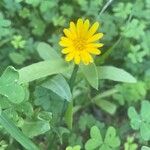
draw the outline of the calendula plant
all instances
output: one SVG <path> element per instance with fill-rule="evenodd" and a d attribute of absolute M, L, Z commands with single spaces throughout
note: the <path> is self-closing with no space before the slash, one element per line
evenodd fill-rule
<path fill-rule="evenodd" d="M 18 149 L 37 150 L 80 150 L 84 149 L 89 150 L 117 150 L 122 149 L 131 150 L 140 149 L 144 150 L 149 149 L 149 104 L 150 75 L 149 30 L 149 13 L 150 4 L 148 0 L 132 2 L 128 0 L 119 2 L 111 0 L 107 1 L 99 0 L 77 0 L 73 1 L 61 0 L 1 0 L 0 3 L 0 103 L 0 150 L 9 149 L 14 150 Z M 141 105 L 141 111 L 137 114 L 140 103 Z"/>
<path fill-rule="evenodd" d="M 25 100 L 26 96 L 25 87 L 22 86 L 29 82 L 52 75 L 49 80 L 45 80 L 39 85 L 42 87 L 53 92 L 54 93 L 59 96 L 59 99 L 62 99 L 64 102 L 60 116 L 60 121 L 62 121 L 62 118 L 65 117 L 65 121 L 69 128 L 72 129 L 73 117 L 73 98 L 72 93 L 74 84 L 78 69 L 88 81 L 90 85 L 96 89 L 98 89 L 99 79 L 109 79 L 109 75 L 106 74 L 111 74 L 110 70 L 122 75 L 117 79 L 115 75 L 111 80 L 123 81 L 127 82 L 123 78 L 125 74 L 128 78 L 128 82 L 136 82 L 135 78 L 126 72 L 120 69 L 113 67 L 104 66 L 102 67 L 98 67 L 94 64 L 94 60 L 90 54 L 100 54 L 100 50 L 97 48 L 102 47 L 103 44 L 94 42 L 99 40 L 103 35 L 102 33 L 95 33 L 99 26 L 98 22 L 94 23 L 90 28 L 89 25 L 89 20 L 82 21 L 84 20 L 78 18 L 77 25 L 71 21 L 69 29 L 64 29 L 64 32 L 67 37 L 62 37 L 60 43 L 63 46 L 67 46 L 61 51 L 67 55 L 65 59 L 67 61 L 74 59 L 75 65 L 67 63 L 46 43 L 39 43 L 37 48 L 40 56 L 46 61 L 39 62 L 23 68 L 17 71 L 17 70 L 11 67 L 7 68 L 1 77 L 1 83 L 0 92 L 2 96 L 6 97 L 10 102 L 19 104 Z M 20 126 L 24 134 L 30 137 L 36 136 L 50 130 L 49 122 L 50 118 L 48 112 L 45 112 L 42 120 L 38 116 L 42 114 L 41 110 L 38 114 L 37 119 L 33 122 L 30 118 L 26 121 L 23 121 L 22 125 Z M 29 145 L 20 140 L 16 137 L 15 132 L 12 133 L 6 125 L 8 126 L 7 122 L 5 122 L 4 118 L 8 119 L 6 116 L 5 112 L 1 111 L 1 122 L 8 132 L 14 136 L 22 145 L 28 149 Z M 15 127 L 16 132 L 25 138 L 15 126 L 11 121 L 12 126 L 12 130 Z M 69 74 L 70 78 L 67 82 L 65 77 L 67 71 L 73 73 Z M 38 128 L 44 126 L 43 130 L 39 131 L 38 132 Z M 10 92 L 10 88 L 14 90 L 14 92 Z M 36 150 L 36 146 L 31 146 Z M 29 129 L 33 126 L 33 129 Z M 71 69 L 74 68 L 72 72 Z M 36 130 L 34 127 L 36 125 Z"/>

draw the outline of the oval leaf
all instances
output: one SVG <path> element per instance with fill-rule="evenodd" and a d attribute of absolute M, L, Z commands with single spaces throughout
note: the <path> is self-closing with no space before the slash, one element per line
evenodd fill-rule
<path fill-rule="evenodd" d="M 53 76 L 53 77 L 42 84 L 42 87 L 49 89 L 58 95 L 62 98 L 68 101 L 70 101 L 72 98 L 72 96 L 69 85 L 68 84 L 64 77 L 61 75 L 55 75 L 57 76 Z"/>
<path fill-rule="evenodd" d="M 24 122 L 24 124 L 22 128 L 23 133 L 29 137 L 33 137 L 44 133 L 50 130 L 50 125 L 48 121 L 43 121 L 39 120 L 41 121 L 35 121 L 27 122 L 29 121 Z"/>
<path fill-rule="evenodd" d="M 37 50 L 41 58 L 45 60 L 48 60 L 61 59 L 59 55 L 57 53 L 49 44 L 42 42 L 40 42 L 37 47 Z"/>
<path fill-rule="evenodd" d="M 92 63 L 88 65 L 80 65 L 80 68 L 83 74 L 89 83 L 93 88 L 98 89 L 98 74 L 97 69 L 94 63 Z"/>
<path fill-rule="evenodd" d="M 19 74 L 20 76 L 19 80 L 21 83 L 25 83 L 33 81 L 37 79 L 45 77 L 51 75 L 64 72 L 66 71 L 67 72 L 70 68 L 70 67 L 66 62 L 62 60 L 59 60 L 55 59 L 57 60 L 48 61 L 44 61 L 30 65 L 19 70 Z"/>
<path fill-rule="evenodd" d="M 108 79 L 110 80 L 123 82 L 130 83 L 136 83 L 136 79 L 130 74 L 124 70 L 116 67 L 110 66 L 100 66 L 102 67 L 97 67 L 97 68 L 99 79 Z"/>

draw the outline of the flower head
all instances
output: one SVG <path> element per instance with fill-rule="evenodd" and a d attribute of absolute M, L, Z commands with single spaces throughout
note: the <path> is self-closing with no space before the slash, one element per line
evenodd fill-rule
<path fill-rule="evenodd" d="M 90 28 L 90 24 L 88 19 L 87 18 L 84 22 L 82 19 L 78 19 L 76 25 L 74 22 L 70 22 L 70 26 L 69 29 L 64 29 L 63 31 L 65 35 L 66 36 L 62 36 L 60 41 L 59 44 L 63 47 L 62 52 L 64 54 L 66 54 L 65 60 L 68 61 L 74 60 L 75 64 L 80 64 L 78 63 L 82 62 L 87 65 L 88 64 L 93 62 L 93 58 L 92 55 L 99 55 L 101 52 L 98 48 L 102 47 L 104 45 L 101 43 L 96 42 L 103 37 L 103 33 L 96 33 L 97 30 L 99 26 L 99 22 L 95 22 Z"/>

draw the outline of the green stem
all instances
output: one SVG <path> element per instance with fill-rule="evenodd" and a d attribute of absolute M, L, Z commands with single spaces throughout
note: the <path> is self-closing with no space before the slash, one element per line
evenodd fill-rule
<path fill-rule="evenodd" d="M 72 93 L 73 89 L 73 88 L 76 76 L 79 66 L 77 65 L 75 65 L 72 73 L 69 81 L 70 90 Z M 59 123 L 60 122 L 61 123 L 63 117 L 65 112 L 66 104 L 67 101 L 65 99 L 64 102 L 61 115 Z M 73 104 L 73 103 L 72 102 L 72 104 Z"/>
<path fill-rule="evenodd" d="M 77 65 L 75 65 L 70 79 L 69 82 L 71 93 L 73 90 L 73 88 L 76 76 L 79 66 Z"/>
<path fill-rule="evenodd" d="M 69 103 L 68 104 L 67 109 L 65 113 L 65 117 L 66 123 L 70 129 L 72 129 L 73 115 L 73 100 Z M 79 66 L 77 65 L 75 65 L 70 79 L 69 82 L 71 93 L 73 90 L 74 84 L 76 77 Z"/>
<path fill-rule="evenodd" d="M 63 105 L 62 110 L 61 116 L 59 121 L 59 125 L 62 121 L 62 119 L 65 113 L 65 119 L 66 118 L 71 120 L 71 121 L 66 121 L 69 122 L 68 125 L 69 128 L 72 128 L 72 115 L 72 110 L 71 110 L 73 106 L 73 100 L 68 104 L 66 112 L 65 112 L 66 102 L 68 101 L 65 100 Z M 70 90 L 72 93 L 74 85 L 74 84 L 76 77 L 79 66 L 77 65 L 75 65 L 69 81 Z M 53 144 L 55 140 L 56 136 L 56 133 L 55 133 L 52 139 L 53 139 L 49 145 L 48 147 L 50 148 Z"/>

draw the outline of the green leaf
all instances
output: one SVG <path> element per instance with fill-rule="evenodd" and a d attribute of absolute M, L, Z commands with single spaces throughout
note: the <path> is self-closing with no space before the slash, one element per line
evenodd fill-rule
<path fill-rule="evenodd" d="M 147 101 L 142 101 L 141 112 L 140 111 L 141 117 L 144 119 L 142 120 L 150 123 L 150 103 Z"/>
<path fill-rule="evenodd" d="M 110 66 L 100 66 L 102 67 L 97 67 L 98 75 L 99 79 L 108 79 L 110 80 L 123 82 L 130 83 L 136 83 L 136 79 L 130 74 L 124 70 L 116 67 Z"/>
<path fill-rule="evenodd" d="M 100 143 L 98 139 L 92 139 L 92 138 L 88 140 L 85 145 L 85 149 L 88 150 L 94 150 L 100 146 Z"/>
<path fill-rule="evenodd" d="M 38 150 L 37 146 L 28 138 L 17 128 L 14 124 L 7 116 L 4 112 L 0 111 L 0 123 L 6 130 L 10 135 L 11 133 L 11 136 L 17 140 L 20 144 L 28 150 Z"/>
<path fill-rule="evenodd" d="M 25 121 L 22 127 L 22 129 L 23 133 L 29 137 L 33 137 L 44 133 L 50 130 L 50 125 L 48 121 L 30 121 L 32 122 L 28 121 Z"/>
<path fill-rule="evenodd" d="M 94 63 L 92 63 L 88 65 L 80 65 L 80 68 L 83 74 L 89 83 L 93 88 L 98 89 L 98 74 L 97 69 Z"/>
<path fill-rule="evenodd" d="M 33 81 L 40 78 L 47 77 L 47 76 L 59 73 L 62 73 L 66 71 L 67 72 L 70 68 L 70 66 L 62 60 L 54 60 L 50 61 L 44 61 L 30 65 L 19 70 L 20 79 L 19 77 L 20 84 L 21 83 L 25 83 Z"/>
<path fill-rule="evenodd" d="M 40 2 L 40 0 L 25 0 L 26 3 L 32 5 L 34 7 L 38 6 Z"/>
<path fill-rule="evenodd" d="M 150 139 L 150 121 L 149 117 L 146 116 L 149 115 L 150 107 L 150 102 L 148 101 L 142 101 L 141 105 L 141 109 L 140 114 L 137 114 L 137 113 L 134 107 L 130 107 L 128 110 L 128 115 L 130 119 L 130 123 L 132 128 L 136 130 L 140 130 L 140 134 L 142 139 L 145 141 L 149 141 Z"/>
<path fill-rule="evenodd" d="M 136 111 L 134 107 L 130 107 L 128 110 L 128 115 L 131 120 L 131 124 L 132 128 L 136 130 L 140 128 L 140 125 L 141 121 L 139 116 Z"/>
<path fill-rule="evenodd" d="M 121 27 L 122 33 L 123 36 L 127 38 L 132 38 L 137 40 L 144 35 L 144 31 L 146 30 L 144 30 L 146 26 L 144 22 L 137 19 L 132 19 L 129 23 L 128 21 L 126 25 L 125 23 L 125 25 Z"/>
<path fill-rule="evenodd" d="M 93 150 L 99 147 L 103 142 L 103 141 L 100 131 L 97 126 L 93 126 L 90 131 L 90 133 L 91 139 L 88 140 L 85 145 L 85 149 L 88 150 Z"/>
<path fill-rule="evenodd" d="M 40 9 L 41 12 L 44 13 L 48 11 L 57 6 L 58 1 L 57 0 L 53 0 L 49 1 L 50 0 L 45 0 L 41 2 Z"/>
<path fill-rule="evenodd" d="M 28 102 L 24 102 L 20 104 L 15 106 L 15 109 L 20 113 L 22 113 L 26 115 L 27 116 L 31 117 L 31 116 L 33 113 L 33 107 L 31 103 Z"/>
<path fill-rule="evenodd" d="M 81 146 L 79 145 L 77 145 L 73 147 L 69 146 L 65 149 L 67 150 L 80 150 L 81 148 Z"/>
<path fill-rule="evenodd" d="M 25 92 L 24 88 L 20 85 L 19 85 L 18 81 L 19 77 L 19 74 L 16 69 L 12 67 L 8 67 L 4 72 L 1 77 L 0 80 L 0 94 L 6 97 L 13 103 L 18 103 L 22 102 L 25 98 Z"/>
<path fill-rule="evenodd" d="M 142 146 L 141 150 L 150 150 L 150 147 L 144 146 Z"/>
<path fill-rule="evenodd" d="M 109 127 L 106 133 L 106 134 L 105 138 L 104 143 L 108 143 L 106 144 L 113 148 L 119 147 L 120 145 L 120 140 L 118 136 L 116 136 L 116 131 L 114 127 Z"/>
<path fill-rule="evenodd" d="M 9 54 L 10 59 L 16 64 L 21 65 L 19 64 L 23 64 L 26 59 L 24 56 L 18 53 L 14 52 L 13 52 Z"/>
<path fill-rule="evenodd" d="M 61 59 L 61 58 L 57 53 L 49 44 L 42 42 L 41 41 L 38 45 L 37 50 L 41 58 L 45 60 L 48 60 Z"/>
<path fill-rule="evenodd" d="M 150 124 L 143 122 L 142 121 L 140 128 L 140 132 L 142 139 L 145 139 L 143 140 L 148 141 L 150 138 Z"/>
<path fill-rule="evenodd" d="M 97 126 L 93 126 L 91 129 L 90 134 L 91 138 L 99 139 L 99 142 L 103 140 L 102 139 L 100 131 Z"/>
<path fill-rule="evenodd" d="M 96 149 L 103 150 L 111 150 L 120 146 L 120 140 L 118 136 L 116 136 L 116 132 L 115 128 L 111 127 L 108 128 L 106 133 L 104 141 L 103 140 L 101 136 L 101 134 L 99 130 L 96 126 L 93 126 L 91 129 L 90 134 L 91 138 L 86 142 L 85 147 L 86 150 L 96 150 L 94 149 L 98 150 Z"/>
<path fill-rule="evenodd" d="M 100 148 L 99 150 L 112 150 L 112 148 L 111 148 L 106 144 L 104 143 Z"/>
<path fill-rule="evenodd" d="M 116 13 L 114 13 L 116 17 L 119 17 L 123 19 L 126 19 L 131 12 L 132 11 L 132 7 L 133 7 L 132 3 L 127 3 L 119 2 L 116 7 L 113 8 L 113 11 Z"/>
<path fill-rule="evenodd" d="M 1 12 L 0 15 L 0 31 L 1 35 L 0 33 L 0 39 L 2 39 L 2 38 L 11 34 L 11 30 L 10 25 L 11 27 L 11 21 L 4 18 Z"/>
<path fill-rule="evenodd" d="M 55 76 L 54 76 L 50 79 L 42 84 L 41 86 L 45 88 L 49 89 L 58 95 L 62 98 L 68 101 L 70 101 L 72 98 L 72 96 L 69 85 L 68 84 L 64 77 L 61 75 L 57 75 Z"/>
<path fill-rule="evenodd" d="M 102 99 L 95 99 L 93 102 L 102 109 L 112 115 L 116 112 L 117 106 L 113 103 L 109 101 Z"/>
<path fill-rule="evenodd" d="M 40 111 L 37 117 L 39 120 L 46 121 L 50 122 L 50 121 L 52 118 L 52 113 L 47 111 L 42 111 L 41 113 Z"/>
<path fill-rule="evenodd" d="M 68 103 L 67 109 L 65 113 L 65 119 L 66 123 L 70 130 L 71 128 L 72 130 L 73 118 L 73 101 L 72 101 Z"/>

